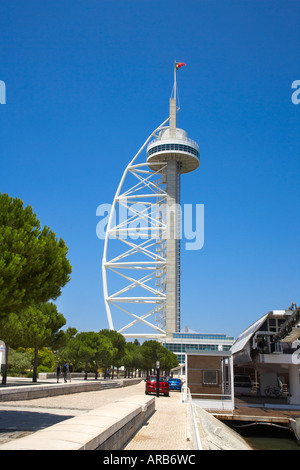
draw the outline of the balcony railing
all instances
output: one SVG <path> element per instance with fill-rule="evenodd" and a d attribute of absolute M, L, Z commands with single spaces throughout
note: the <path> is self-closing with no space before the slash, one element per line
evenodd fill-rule
<path fill-rule="evenodd" d="M 150 142 L 147 147 L 147 151 L 154 143 L 159 142 L 162 144 L 168 143 L 184 144 L 182 145 L 186 144 L 191 145 L 199 151 L 199 147 L 197 143 L 193 140 L 187 137 L 184 137 L 184 139 L 170 139 L 172 138 L 167 139 L 163 140 L 165 139 L 156 138 L 150 141 Z"/>

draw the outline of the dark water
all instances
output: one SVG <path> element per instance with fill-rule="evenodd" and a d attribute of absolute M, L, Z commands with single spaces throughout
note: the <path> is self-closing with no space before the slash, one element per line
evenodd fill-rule
<path fill-rule="evenodd" d="M 293 431 L 287 428 L 284 429 L 270 425 L 264 425 L 259 424 L 253 426 L 240 428 L 240 427 L 231 425 L 231 427 L 242 436 L 245 441 L 251 446 L 253 450 L 300 450 L 300 445 L 298 444 Z"/>

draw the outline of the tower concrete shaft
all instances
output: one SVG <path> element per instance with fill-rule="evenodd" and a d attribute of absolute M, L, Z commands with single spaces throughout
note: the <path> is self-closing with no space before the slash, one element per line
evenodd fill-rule
<path fill-rule="evenodd" d="M 178 307 L 177 303 L 178 295 L 178 259 L 177 242 L 178 228 L 177 224 L 178 218 L 178 199 L 177 182 L 178 178 L 177 173 L 177 161 L 173 159 L 167 162 L 166 176 L 167 184 L 166 190 L 167 196 L 166 200 L 167 226 L 166 255 L 166 336 L 171 337 L 172 333 L 177 332 L 178 318 Z"/>
<path fill-rule="evenodd" d="M 178 260 L 177 241 L 178 229 L 177 225 L 178 217 L 178 193 L 177 189 L 178 175 L 178 164 L 176 159 L 171 157 L 167 162 L 166 175 L 166 191 L 167 195 L 166 202 L 167 225 L 166 256 L 166 336 L 171 337 L 173 333 L 177 331 L 178 323 L 178 307 L 177 303 L 178 297 Z M 170 99 L 169 106 L 169 113 L 170 117 L 169 126 L 169 132 L 170 138 L 175 139 L 177 126 L 176 97 Z"/>

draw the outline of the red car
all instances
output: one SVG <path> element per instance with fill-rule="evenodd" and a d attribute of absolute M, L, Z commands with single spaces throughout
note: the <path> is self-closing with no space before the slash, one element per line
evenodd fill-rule
<path fill-rule="evenodd" d="M 145 394 L 153 393 L 156 394 L 157 386 L 157 377 L 155 375 L 147 377 L 146 381 L 145 390 Z M 164 395 L 169 396 L 169 384 L 167 378 L 163 376 L 159 376 L 159 393 Z"/>

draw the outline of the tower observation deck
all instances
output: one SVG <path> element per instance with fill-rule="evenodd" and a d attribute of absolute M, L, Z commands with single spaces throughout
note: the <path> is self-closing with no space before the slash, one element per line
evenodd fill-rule
<path fill-rule="evenodd" d="M 199 147 L 197 143 L 191 139 L 188 138 L 186 131 L 176 128 L 176 133 L 174 138 L 170 138 L 170 129 L 168 128 L 160 132 L 159 137 L 148 144 L 147 151 L 147 161 L 149 168 L 158 169 L 150 163 L 159 162 L 166 162 L 172 160 L 176 160 L 178 163 L 178 169 L 181 174 L 190 172 L 198 168 L 199 164 Z"/>
<path fill-rule="evenodd" d="M 111 312 L 112 304 L 133 318 L 133 322 L 117 330 L 128 337 L 167 338 L 180 331 L 180 214 L 180 175 L 196 170 L 200 164 L 198 143 L 188 138 L 186 131 L 177 127 L 176 82 L 176 70 L 183 65 L 175 62 L 173 94 L 169 102 L 169 117 L 152 133 L 127 167 L 122 178 L 113 203 L 113 211 L 117 204 L 126 204 L 129 214 L 128 219 L 120 224 L 113 225 L 112 210 L 107 226 L 102 267 L 105 304 L 110 328 L 114 329 Z M 124 242 L 124 235 L 131 236 L 133 220 L 135 227 L 139 226 L 140 244 L 135 239 L 127 244 L 132 248 L 107 262 L 108 239 L 112 237 Z M 112 271 L 130 281 L 129 285 L 111 295 L 108 294 L 107 271 Z M 156 330 L 156 334 L 142 333 L 128 334 L 123 332 L 139 323 Z M 129 173 L 138 178 L 139 182 L 125 192 L 121 193 L 126 179 Z M 139 272 L 145 271 L 144 276 L 138 278 L 120 273 L 124 269 Z M 136 159 L 147 144 L 146 162 L 136 165 Z M 151 294 L 146 297 L 140 292 L 134 296 L 123 295 L 137 288 Z M 123 302 L 133 304 L 137 309 L 135 313 L 122 306 Z M 155 307 L 143 314 L 141 306 L 154 303 Z M 155 323 L 150 323 L 149 318 L 155 314 Z M 132 254 L 139 255 L 135 261 L 132 260 Z M 149 222 L 147 228 L 142 225 L 145 221 Z M 150 287 L 150 282 L 154 282 L 154 287 Z M 146 257 L 144 262 L 142 256 Z"/>

